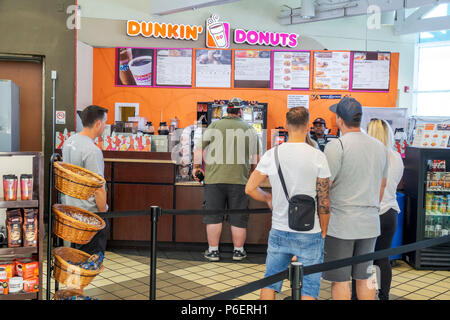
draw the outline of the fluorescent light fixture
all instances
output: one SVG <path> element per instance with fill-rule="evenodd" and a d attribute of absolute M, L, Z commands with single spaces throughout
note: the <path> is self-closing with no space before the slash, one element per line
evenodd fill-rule
<path fill-rule="evenodd" d="M 302 0 L 302 4 L 300 10 L 300 16 L 305 19 L 309 19 L 314 17 L 315 15 L 315 7 L 314 0 Z"/>

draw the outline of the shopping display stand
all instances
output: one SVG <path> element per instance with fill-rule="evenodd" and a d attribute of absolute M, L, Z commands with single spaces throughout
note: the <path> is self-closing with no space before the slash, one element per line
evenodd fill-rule
<path fill-rule="evenodd" d="M 46 299 L 51 300 L 51 277 L 55 277 L 55 301 L 75 295 L 83 295 L 83 290 L 103 269 L 103 264 L 99 269 L 91 270 L 83 269 L 75 264 L 86 261 L 91 255 L 71 247 L 64 247 L 63 239 L 72 243 L 87 244 L 97 232 L 105 227 L 104 221 L 98 216 L 80 208 L 58 204 L 53 204 L 53 196 L 55 191 L 57 198 L 62 193 L 78 199 L 88 199 L 95 189 L 104 184 L 103 178 L 83 168 L 62 162 L 61 156 L 56 153 L 51 156 L 50 163 L 48 233 L 47 266 L 47 282 Z M 70 213 L 75 210 L 77 214 L 88 215 L 99 219 L 102 223 L 98 226 L 90 226 L 69 216 L 65 216 L 63 212 Z M 59 290 L 59 283 L 67 285 L 67 289 Z M 91 177 L 98 179 L 97 183 L 92 182 Z"/>
<path fill-rule="evenodd" d="M 8 157 L 19 157 L 28 156 L 32 157 L 32 165 L 33 185 L 32 200 L 19 200 L 19 195 L 17 201 L 6 201 L 0 195 L 0 208 L 29 208 L 38 209 L 38 242 L 36 247 L 28 247 L 0 248 L 0 257 L 5 258 L 12 259 L 30 256 L 33 254 L 37 254 L 39 265 L 39 286 L 42 282 L 42 273 L 44 234 L 44 205 L 43 187 L 44 183 L 43 178 L 43 157 L 41 152 L 0 152 L 0 166 L 3 165 L 3 160 Z M 40 288 L 38 292 L 16 293 L 11 293 L 4 295 L 0 295 L 0 300 L 17 300 L 38 299 L 42 299 L 42 289 Z"/>

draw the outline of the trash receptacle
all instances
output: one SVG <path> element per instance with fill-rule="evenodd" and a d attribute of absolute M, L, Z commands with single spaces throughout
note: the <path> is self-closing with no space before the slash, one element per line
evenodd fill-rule
<path fill-rule="evenodd" d="M 404 209 L 405 195 L 402 193 L 397 192 L 396 195 L 397 200 L 400 210 L 398 217 L 397 223 L 396 230 L 392 243 L 391 248 L 400 247 L 403 243 L 403 231 L 404 213 Z M 399 254 L 394 256 L 390 256 L 390 260 L 394 260 L 401 259 L 403 255 Z"/>

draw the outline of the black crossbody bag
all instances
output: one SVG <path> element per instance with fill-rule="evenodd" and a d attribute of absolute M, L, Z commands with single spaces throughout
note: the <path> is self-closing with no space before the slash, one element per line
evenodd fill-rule
<path fill-rule="evenodd" d="M 295 195 L 290 198 L 288 194 L 281 168 L 278 155 L 278 145 L 275 150 L 275 159 L 278 170 L 278 174 L 287 200 L 289 204 L 288 211 L 288 220 L 289 228 L 296 231 L 311 231 L 314 227 L 316 206 L 316 202 L 314 198 L 310 196 L 303 194 L 299 194 Z"/>

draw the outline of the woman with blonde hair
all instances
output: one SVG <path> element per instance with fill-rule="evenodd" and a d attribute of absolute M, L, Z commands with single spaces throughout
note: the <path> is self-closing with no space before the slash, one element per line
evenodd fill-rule
<path fill-rule="evenodd" d="M 396 191 L 403 174 L 404 167 L 402 159 L 399 153 L 394 150 L 394 141 L 393 132 L 389 124 L 385 120 L 373 119 L 369 123 L 367 129 L 368 134 L 382 142 L 388 148 L 389 172 L 384 193 L 380 203 L 380 217 L 381 233 L 376 242 L 375 251 L 386 249 L 390 248 L 395 233 L 397 222 L 397 215 L 400 211 L 396 198 Z M 381 285 L 378 294 L 380 300 L 389 300 L 389 294 L 392 277 L 392 272 L 389 257 L 373 261 L 378 266 L 380 270 Z"/>

